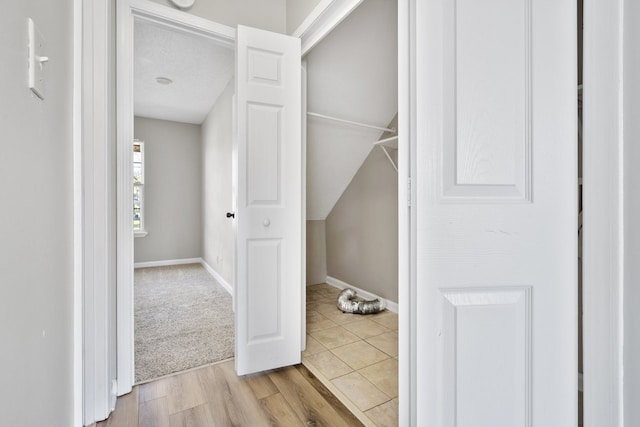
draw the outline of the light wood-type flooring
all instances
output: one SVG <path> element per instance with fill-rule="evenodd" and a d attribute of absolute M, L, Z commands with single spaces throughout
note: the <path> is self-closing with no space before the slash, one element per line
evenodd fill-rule
<path fill-rule="evenodd" d="M 333 427 L 363 425 L 304 366 L 300 365 L 242 377 L 235 376 L 233 360 L 175 375 L 134 387 L 133 391 L 117 400 L 116 409 L 107 420 L 97 424 L 97 427 L 180 427 L 239 426 L 253 427 L 268 426 L 322 426 Z"/>
<path fill-rule="evenodd" d="M 373 315 L 344 314 L 336 306 L 339 290 L 327 284 L 307 286 L 307 345 L 303 357 L 303 364 L 367 426 L 388 427 L 398 426 L 398 315 L 387 310 Z"/>

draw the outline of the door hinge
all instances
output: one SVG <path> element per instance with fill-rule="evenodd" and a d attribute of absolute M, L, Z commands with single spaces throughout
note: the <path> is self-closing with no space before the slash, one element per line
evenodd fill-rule
<path fill-rule="evenodd" d="M 410 206 L 411 206 L 411 180 L 410 176 L 407 180 L 407 205 Z"/>

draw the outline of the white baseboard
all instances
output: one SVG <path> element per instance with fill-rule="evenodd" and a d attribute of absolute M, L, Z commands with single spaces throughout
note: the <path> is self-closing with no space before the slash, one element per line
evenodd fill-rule
<path fill-rule="evenodd" d="M 167 266 L 189 264 L 200 264 L 203 260 L 200 258 L 188 258 L 186 259 L 179 259 L 158 261 L 144 262 L 134 263 L 134 268 L 158 267 L 163 266 Z"/>
<path fill-rule="evenodd" d="M 216 271 L 207 263 L 203 259 L 199 259 L 201 264 L 214 279 L 233 297 L 233 289 L 231 285 Z"/>
<path fill-rule="evenodd" d="M 398 303 L 388 300 L 372 293 L 361 289 L 335 278 L 327 275 L 326 283 L 336 288 L 341 290 L 347 288 L 351 288 L 356 292 L 356 296 L 358 296 L 367 300 L 378 299 L 384 302 L 388 310 L 397 314 L 398 312 Z"/>

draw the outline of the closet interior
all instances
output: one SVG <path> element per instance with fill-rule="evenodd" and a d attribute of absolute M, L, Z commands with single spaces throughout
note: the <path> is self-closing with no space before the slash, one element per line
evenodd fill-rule
<path fill-rule="evenodd" d="M 398 179 L 397 170 L 398 148 L 397 115 L 398 82 L 397 71 L 397 2 L 390 0 L 365 1 L 304 57 L 306 80 L 306 179 L 307 303 L 306 346 L 302 362 L 366 425 L 398 425 Z M 386 303 L 386 311 L 372 315 L 344 314 L 336 307 L 338 293 L 345 288 L 354 289 L 359 297 L 366 300 L 378 298 Z"/>

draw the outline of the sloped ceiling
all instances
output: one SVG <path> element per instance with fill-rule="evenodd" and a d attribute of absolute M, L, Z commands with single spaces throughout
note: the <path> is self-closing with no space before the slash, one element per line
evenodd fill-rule
<path fill-rule="evenodd" d="M 397 2 L 393 0 L 366 0 L 346 19 L 307 55 L 308 97 L 308 111 L 358 122 L 368 123 L 384 127 L 393 119 L 397 112 Z M 307 220 L 324 220 L 328 215 L 373 147 L 373 143 L 380 138 L 383 132 L 310 117 L 307 122 Z"/>
<path fill-rule="evenodd" d="M 235 53 L 232 49 L 220 45 L 213 40 L 191 34 L 175 29 L 164 28 L 145 21 L 136 21 L 134 31 L 134 114 L 137 116 L 195 124 L 201 124 L 234 74 Z M 174 82 L 169 85 L 163 85 L 156 82 L 156 77 L 166 77 Z"/>

